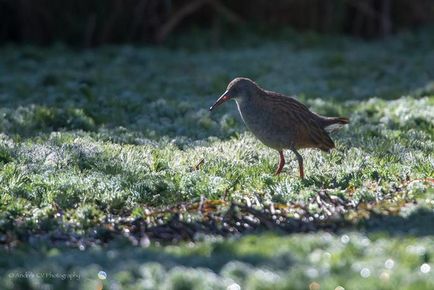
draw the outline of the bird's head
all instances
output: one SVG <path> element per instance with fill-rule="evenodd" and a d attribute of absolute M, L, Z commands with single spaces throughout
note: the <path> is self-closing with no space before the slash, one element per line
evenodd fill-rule
<path fill-rule="evenodd" d="M 238 77 L 231 81 L 228 85 L 227 89 L 214 104 L 208 109 L 211 111 L 216 107 L 230 99 L 244 100 L 248 99 L 256 93 L 260 89 L 258 85 L 254 82 L 248 78 Z"/>

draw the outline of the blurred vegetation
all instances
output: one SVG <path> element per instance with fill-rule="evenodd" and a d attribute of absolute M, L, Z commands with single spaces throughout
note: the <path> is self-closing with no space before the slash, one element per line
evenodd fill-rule
<path fill-rule="evenodd" d="M 168 289 L 245 289 L 249 290 L 272 289 L 345 289 L 358 290 L 371 289 L 394 290 L 429 290 L 434 287 L 433 262 L 434 249 L 432 237 L 389 236 L 382 234 L 369 234 L 349 232 L 338 235 L 322 232 L 312 234 L 297 234 L 289 236 L 266 234 L 226 240 L 205 237 L 201 243 L 162 247 L 153 245 L 146 249 L 138 248 L 127 248 L 122 244 L 112 244 L 109 248 L 94 247 L 85 251 L 67 248 L 54 248 L 35 251 L 15 250 L 13 259 L 0 262 L 1 269 L 10 269 L 0 272 L 2 289 L 97 289 L 101 282 L 97 277 L 100 270 L 107 274 L 107 279 L 102 281 L 105 289 L 147 289 L 151 290 Z M 40 273 L 58 273 L 64 277 L 40 279 L 35 276 Z M 20 278 L 15 276 L 25 272 L 30 278 Z"/>
<path fill-rule="evenodd" d="M 156 42 L 161 43 L 176 37 L 180 32 L 191 31 L 197 28 L 206 29 L 213 39 L 211 45 L 216 46 L 225 42 L 236 31 L 241 32 L 247 27 L 253 26 L 257 30 L 262 30 L 268 35 L 272 35 L 283 27 L 291 27 L 296 30 L 338 34 L 344 33 L 368 38 L 385 36 L 398 31 L 434 23 L 434 3 L 430 0 L 291 0 L 241 0 L 237 1 L 223 0 L 133 0 L 126 1 L 114 0 L 77 1 L 35 0 L 0 0 L 0 43 L 12 42 L 42 44 L 61 42 L 77 46 L 92 46 L 108 43 Z"/>

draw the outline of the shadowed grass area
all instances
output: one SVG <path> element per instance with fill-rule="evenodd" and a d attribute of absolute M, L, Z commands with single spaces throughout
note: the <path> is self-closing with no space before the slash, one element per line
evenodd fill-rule
<path fill-rule="evenodd" d="M 94 247 L 83 252 L 76 249 L 53 248 L 34 251 L 14 249 L 15 258 L 2 263 L 2 267 L 11 269 L 3 273 L 5 289 L 30 288 L 39 289 L 47 284 L 65 289 L 95 289 L 99 283 L 97 276 L 99 271 L 104 271 L 107 275 L 103 289 L 177 289 L 224 289 L 233 284 L 241 285 L 243 289 L 306 289 L 315 282 L 325 289 L 334 289 L 339 286 L 349 289 L 431 289 L 434 285 L 434 280 L 429 267 L 434 250 L 431 237 L 418 238 L 407 236 L 390 237 L 383 234 L 362 234 L 352 232 L 336 236 L 326 232 L 320 232 L 315 234 L 296 234 L 289 236 L 279 236 L 271 233 L 226 240 L 207 238 L 199 243 L 165 247 L 153 246 L 147 249 L 127 247 L 123 244 L 114 244 L 105 248 Z M 40 279 L 35 276 L 39 273 L 59 273 L 65 277 Z M 27 272 L 28 278 L 19 277 Z"/>
<path fill-rule="evenodd" d="M 416 182 L 434 177 L 434 38 L 430 30 L 412 34 L 403 34 L 384 41 L 367 43 L 345 38 L 323 39 L 328 45 L 300 45 L 301 37 L 294 41 L 265 42 L 255 47 L 207 51 L 170 50 L 161 48 L 109 47 L 78 52 L 60 46 L 47 49 L 28 47 L 2 47 L 0 53 L 0 242 L 12 249 L 1 252 L 0 285 L 7 289 L 41 288 L 44 283 L 54 287 L 95 288 L 96 272 L 105 268 L 109 275 L 106 285 L 112 288 L 154 289 L 157 284 L 168 289 L 203 289 L 203 283 L 210 283 L 211 289 L 237 282 L 245 289 L 265 289 L 274 283 L 277 289 L 301 289 L 316 281 L 328 290 L 341 285 L 347 289 L 366 289 L 384 287 L 379 289 L 431 289 L 434 283 L 427 269 L 432 266 L 433 238 L 430 223 L 433 211 L 432 182 Z M 149 249 L 133 248 L 121 232 L 128 230 L 123 221 L 146 217 L 148 211 L 185 202 L 198 203 L 202 200 L 227 200 L 259 207 L 272 204 L 304 204 L 321 191 L 358 203 L 392 201 L 405 207 L 382 212 L 380 207 L 351 229 L 366 232 L 349 234 L 351 242 L 342 242 L 343 233 L 313 233 L 290 236 L 260 235 L 224 241 L 197 237 L 198 243 L 159 247 L 152 241 Z M 206 110 L 225 89 L 228 81 L 237 75 L 255 79 L 262 87 L 288 94 L 295 94 L 315 111 L 324 115 L 349 116 L 351 124 L 333 136 L 337 148 L 328 154 L 313 150 L 303 150 L 307 180 L 298 180 L 296 157 L 286 152 L 288 163 L 280 176 L 272 176 L 279 157 L 276 152 L 260 144 L 250 133 L 246 132 L 233 103 L 226 104 L 211 114 Z M 9 273 L 40 272 L 49 271 L 76 272 L 87 279 L 13 278 Z M 118 236 L 92 235 L 101 225 L 112 223 Z M 329 252 L 327 265 L 322 265 L 322 253 L 310 259 L 319 250 Z M 383 264 L 391 258 L 395 266 L 390 269 Z M 113 241 L 107 248 L 93 245 Z M 82 251 L 65 247 L 69 245 L 84 247 Z M 60 242 L 53 243 L 52 236 L 59 237 Z M 197 170 L 193 169 L 202 159 L 203 163 Z M 365 240 L 366 246 L 353 244 Z"/>

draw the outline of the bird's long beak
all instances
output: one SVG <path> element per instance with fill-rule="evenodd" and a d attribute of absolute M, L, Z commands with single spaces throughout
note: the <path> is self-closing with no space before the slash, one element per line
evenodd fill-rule
<path fill-rule="evenodd" d="M 220 97 L 209 109 L 211 111 L 216 107 L 223 103 L 231 98 L 228 94 L 228 91 L 227 91 L 222 95 Z"/>

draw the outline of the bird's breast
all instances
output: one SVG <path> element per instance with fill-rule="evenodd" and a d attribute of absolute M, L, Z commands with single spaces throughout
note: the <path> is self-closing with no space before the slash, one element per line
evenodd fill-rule
<path fill-rule="evenodd" d="M 247 127 L 261 142 L 270 147 L 277 149 L 287 148 L 290 141 L 290 135 L 289 137 L 290 130 L 282 130 L 282 124 L 279 125 L 278 117 L 266 106 L 262 106 L 259 104 L 246 103 L 238 101 L 237 102 L 238 109 L 242 119 Z"/>

